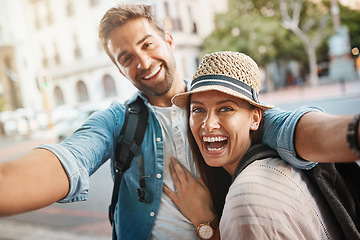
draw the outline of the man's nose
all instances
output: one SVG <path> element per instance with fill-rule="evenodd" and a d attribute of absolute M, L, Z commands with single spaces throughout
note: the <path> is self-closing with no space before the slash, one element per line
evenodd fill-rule
<path fill-rule="evenodd" d="M 138 57 L 137 68 L 140 69 L 148 69 L 151 65 L 151 58 L 147 55 L 141 55 L 141 53 Z"/>

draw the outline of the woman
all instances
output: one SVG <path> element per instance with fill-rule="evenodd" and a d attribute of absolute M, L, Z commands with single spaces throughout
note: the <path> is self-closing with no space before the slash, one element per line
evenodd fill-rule
<path fill-rule="evenodd" d="M 272 107 L 259 102 L 258 97 L 260 86 L 260 78 L 258 66 L 252 59 L 244 54 L 235 52 L 216 52 L 205 56 L 196 72 L 189 92 L 177 95 L 172 99 L 173 103 L 181 108 L 189 110 L 189 137 L 202 179 L 209 190 L 214 204 L 214 212 L 221 218 L 219 227 L 221 239 L 342 239 L 337 230 L 337 224 L 333 217 L 332 212 L 313 188 L 304 174 L 278 158 L 268 158 L 254 162 L 241 172 L 232 182 L 232 178 L 236 168 L 249 148 L 258 141 L 261 135 L 261 128 L 263 111 Z M 187 212 L 186 207 L 179 206 L 180 210 L 189 218 L 198 229 L 200 239 L 212 239 L 217 237 L 216 225 L 209 222 L 197 223 L 199 218 L 195 212 Z"/>

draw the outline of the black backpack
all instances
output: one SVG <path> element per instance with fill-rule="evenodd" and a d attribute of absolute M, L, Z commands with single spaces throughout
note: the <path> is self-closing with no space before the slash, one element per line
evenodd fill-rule
<path fill-rule="evenodd" d="M 322 195 L 332 211 L 340 227 L 345 239 L 358 240 L 360 239 L 360 201 L 360 167 L 357 163 L 353 162 L 351 163 L 318 163 L 316 166 L 309 170 L 303 170 L 317 190 Z M 272 149 L 268 146 L 263 144 L 258 144 L 251 146 L 237 167 L 234 173 L 233 180 L 239 175 L 241 171 L 254 161 L 272 157 L 279 157 L 276 151 Z"/>
<path fill-rule="evenodd" d="M 148 176 L 144 176 L 144 163 L 141 148 L 141 144 L 143 140 L 148 122 L 148 111 L 142 99 L 139 96 L 134 102 L 130 103 L 126 102 L 125 104 L 126 110 L 124 123 L 117 141 L 115 149 L 115 158 L 113 167 L 115 171 L 113 192 L 110 206 L 109 207 L 109 219 L 111 224 L 113 225 L 115 208 L 118 200 L 118 196 L 122 177 L 124 173 L 129 167 L 133 158 L 136 156 L 138 161 L 139 187 L 137 190 L 138 200 L 142 202 L 149 202 L 151 197 L 150 193 L 146 192 L 145 185 L 145 180 Z M 113 227 L 113 232 L 116 237 L 116 232 Z"/>

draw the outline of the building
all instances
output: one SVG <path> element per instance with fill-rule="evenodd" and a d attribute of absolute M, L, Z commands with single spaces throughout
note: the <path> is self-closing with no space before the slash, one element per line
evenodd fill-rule
<path fill-rule="evenodd" d="M 112 99 L 123 101 L 131 97 L 135 90 L 131 83 L 120 74 L 103 49 L 98 38 L 98 26 L 101 18 L 107 9 L 119 3 L 127 2 L 151 4 L 157 14 L 174 37 L 176 46 L 175 57 L 179 68 L 185 78 L 191 78 L 197 67 L 202 40 L 214 30 L 214 13 L 226 10 L 226 0 L 156 0 L 140 1 L 68 0 L 59 1 L 49 0 L 0 0 L 0 94 L 4 96 L 13 95 L 13 90 L 18 95 L 17 100 L 6 98 L 7 102 L 21 102 L 20 106 L 12 103 L 10 109 L 18 107 L 33 108 L 37 111 L 43 110 L 49 111 L 61 105 L 79 106 Z M 10 82 L 11 77 L 4 77 L 6 71 L 17 77 L 13 89 L 9 90 L 5 82 Z M 10 59 L 8 65 L 2 56 L 10 51 Z"/>

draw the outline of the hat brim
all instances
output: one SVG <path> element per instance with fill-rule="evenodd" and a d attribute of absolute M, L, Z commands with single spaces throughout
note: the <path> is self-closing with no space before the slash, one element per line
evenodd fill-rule
<path fill-rule="evenodd" d="M 252 105 L 258 107 L 263 110 L 266 110 L 274 108 L 275 106 L 256 102 L 248 97 L 232 89 L 223 86 L 215 85 L 209 85 L 205 86 L 199 87 L 191 91 L 175 95 L 171 100 L 172 104 L 173 104 L 185 110 L 187 110 L 189 102 L 189 98 L 191 94 L 210 91 L 218 91 L 239 98 L 248 102 Z"/>

